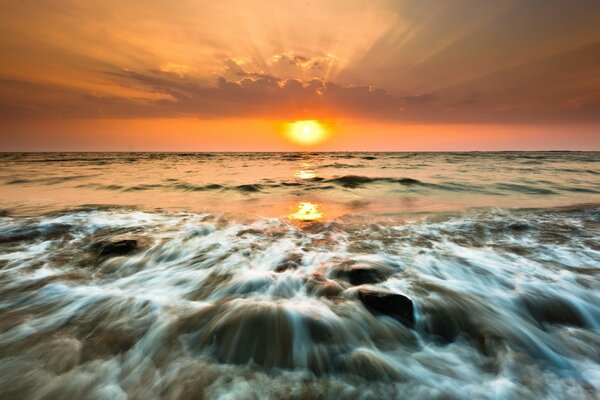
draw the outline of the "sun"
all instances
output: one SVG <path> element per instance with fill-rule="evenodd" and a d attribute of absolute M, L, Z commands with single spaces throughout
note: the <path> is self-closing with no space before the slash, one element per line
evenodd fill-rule
<path fill-rule="evenodd" d="M 297 143 L 303 145 L 314 145 L 321 142 L 327 138 L 328 134 L 323 125 L 316 120 L 301 120 L 290 123 L 287 129 L 287 134 L 288 138 Z"/>

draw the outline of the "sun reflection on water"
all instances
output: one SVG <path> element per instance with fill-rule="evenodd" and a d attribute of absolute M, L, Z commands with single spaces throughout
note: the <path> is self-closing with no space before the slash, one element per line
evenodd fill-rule
<path fill-rule="evenodd" d="M 292 219 L 302 221 L 315 221 L 323 218 L 323 214 L 318 204 L 310 202 L 301 202 L 297 204 L 296 211 L 289 214 L 289 218 Z"/>
<path fill-rule="evenodd" d="M 297 178 L 306 180 L 315 178 L 316 176 L 316 174 L 311 170 L 299 170 L 295 175 Z"/>

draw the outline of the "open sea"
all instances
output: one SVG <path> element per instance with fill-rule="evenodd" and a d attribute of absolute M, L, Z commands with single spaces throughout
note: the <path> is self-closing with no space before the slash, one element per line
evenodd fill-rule
<path fill-rule="evenodd" d="M 600 152 L 500 152 L 484 153 L 0 153 L 0 399 L 528 399 L 600 399 Z"/>

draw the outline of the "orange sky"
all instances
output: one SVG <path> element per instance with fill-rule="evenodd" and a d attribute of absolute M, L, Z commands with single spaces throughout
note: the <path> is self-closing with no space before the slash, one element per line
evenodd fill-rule
<path fill-rule="evenodd" d="M 492 2 L 420 0 L 343 0 L 295 1 L 195 0 L 136 2 L 109 0 L 41 0 L 0 2 L 0 150 L 58 150 L 245 151 L 298 150 L 304 148 L 287 140 L 281 129 L 284 122 L 302 119 L 322 119 L 332 130 L 329 139 L 306 150 L 498 150 L 565 149 L 600 150 L 600 2 L 592 0 L 512 0 Z"/>

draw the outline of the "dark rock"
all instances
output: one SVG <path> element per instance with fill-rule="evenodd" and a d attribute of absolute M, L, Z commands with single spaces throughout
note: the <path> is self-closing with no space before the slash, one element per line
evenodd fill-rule
<path fill-rule="evenodd" d="M 339 275 L 344 278 L 353 285 L 369 284 L 382 282 L 386 280 L 386 275 L 374 268 L 363 267 L 356 267 L 346 270 L 342 270 Z"/>
<path fill-rule="evenodd" d="M 102 257 L 119 256 L 126 255 L 132 252 L 137 249 L 137 241 L 129 239 L 130 240 L 121 240 L 113 242 L 105 242 L 97 244 L 97 255 Z"/>
<path fill-rule="evenodd" d="M 508 226 L 508 227 L 511 231 L 518 232 L 523 232 L 529 230 L 531 227 L 528 225 L 524 223 L 513 223 Z"/>
<path fill-rule="evenodd" d="M 390 268 L 386 266 L 376 265 L 375 266 L 369 265 L 355 264 L 351 262 L 346 262 L 339 266 L 341 267 L 332 270 L 331 277 L 345 280 L 353 285 L 371 284 L 385 281 L 392 272 Z"/>
<path fill-rule="evenodd" d="M 407 297 L 403 295 L 395 293 L 376 291 L 365 289 L 361 289 L 358 293 L 361 301 L 370 311 L 374 313 L 387 315 L 396 319 L 411 328 L 414 324 L 414 315 L 413 302 Z"/>

